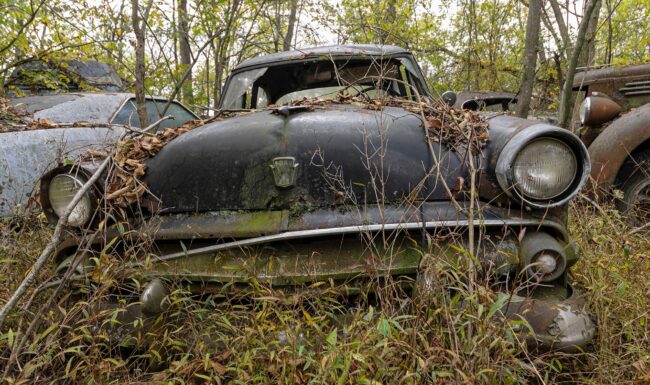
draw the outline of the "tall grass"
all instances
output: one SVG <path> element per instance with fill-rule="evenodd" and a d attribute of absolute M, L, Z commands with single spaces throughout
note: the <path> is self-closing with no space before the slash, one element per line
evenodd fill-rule
<path fill-rule="evenodd" d="M 582 199 L 571 207 L 570 228 L 584 255 L 573 271 L 574 280 L 586 290 L 591 312 L 597 317 L 599 330 L 592 351 L 575 354 L 529 352 L 514 330 L 519 326 L 500 318 L 495 303 L 499 297 L 484 282 L 468 282 L 467 266 L 431 265 L 432 289 L 416 298 L 392 289 L 394 281 L 376 280 L 377 295 L 344 296 L 344 290 L 327 282 L 300 290 L 277 290 L 255 282 L 245 295 L 229 287 L 216 294 L 190 295 L 183 282 L 177 282 L 169 299 L 169 307 L 150 331 L 117 339 L 119 313 L 127 307 L 126 302 L 109 309 L 97 310 L 110 299 L 112 277 L 101 278 L 96 289 L 71 299 L 62 298 L 43 318 L 39 328 L 29 335 L 4 379 L 10 383 L 82 382 L 87 383 L 194 383 L 271 384 L 508 384 L 577 383 L 581 384 L 650 383 L 650 280 L 650 243 L 646 233 L 628 228 L 623 218 L 609 206 L 595 206 Z M 4 223 L 0 227 L 1 299 L 6 300 L 46 241 L 50 231 L 34 220 L 19 227 Z M 6 370 L 11 352 L 15 352 L 33 312 L 43 302 L 47 292 L 27 304 L 27 312 L 19 309 L 0 332 L 0 366 Z"/>

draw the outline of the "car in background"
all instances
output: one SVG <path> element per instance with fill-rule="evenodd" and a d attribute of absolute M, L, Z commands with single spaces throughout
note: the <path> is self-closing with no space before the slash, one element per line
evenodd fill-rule
<path fill-rule="evenodd" d="M 462 91 L 457 93 L 453 104 L 453 108 L 466 109 L 474 111 L 505 112 L 510 112 L 516 110 L 517 99 L 516 94 L 507 92 L 481 91 Z"/>
<path fill-rule="evenodd" d="M 642 225 L 650 221 L 650 63 L 620 67 L 613 66 L 588 70 L 577 73 L 573 85 L 573 89 L 578 99 L 583 99 L 579 111 L 580 128 L 579 135 L 588 148 L 592 162 L 591 176 L 595 188 L 607 191 L 618 190 L 623 194 L 617 198 L 617 206 L 621 211 L 630 214 L 629 218 L 636 224 Z"/>
<path fill-rule="evenodd" d="M 75 207 L 75 218 L 53 257 L 64 272 L 77 256 L 81 257 L 80 283 L 101 252 L 120 257 L 124 282 L 136 276 L 144 279 L 132 289 L 120 325 L 146 325 L 136 319 L 154 319 L 159 316 L 171 281 L 181 280 L 197 293 L 213 293 L 225 286 L 235 288 L 257 280 L 274 288 L 345 284 L 348 291 L 363 290 L 369 280 L 391 277 L 396 285 L 416 281 L 425 292 L 434 276 L 430 272 L 437 259 L 471 258 L 463 250 L 476 241 L 475 257 L 494 290 L 506 293 L 501 311 L 509 320 L 526 320 L 533 334 L 527 337 L 532 344 L 555 349 L 585 348 L 596 332 L 578 289 L 571 286 L 569 270 L 580 256 L 567 228 L 568 203 L 577 195 L 589 176 L 589 156 L 583 143 L 570 131 L 539 121 L 521 119 L 507 114 L 488 114 L 453 109 L 434 98 L 412 53 L 396 46 L 347 45 L 310 48 L 254 58 L 239 64 L 225 82 L 221 112 L 243 112 L 177 135 L 149 159 L 134 155 L 134 163 L 143 159 L 146 171 L 139 181 L 148 187 L 123 220 L 113 224 L 103 219 L 103 207 L 112 204 L 107 189 L 113 186 L 109 175 L 102 177 Z M 41 206 L 53 223 L 97 167 L 97 160 L 57 168 L 41 178 Z M 125 233 L 136 238 L 136 245 L 149 244 L 153 249 L 132 253 Z M 94 231 L 102 235 L 85 240 L 79 234 Z M 110 225 L 97 230 L 96 223 Z"/>
<path fill-rule="evenodd" d="M 77 157 L 91 149 L 101 150 L 113 145 L 124 132 L 124 125 L 139 128 L 140 124 L 136 110 L 134 94 L 128 93 L 100 92 L 31 94 L 10 99 L 9 103 L 15 111 L 22 111 L 24 125 L 6 125 L 0 128 L 0 217 L 8 217 L 20 213 L 35 189 L 36 184 L 41 175 L 50 170 Z M 191 120 L 199 119 L 194 113 L 178 102 L 160 98 L 148 97 L 146 103 L 149 122 L 155 122 L 163 116 L 171 116 L 174 120 L 166 120 L 160 123 L 158 129 L 177 127 Z"/>

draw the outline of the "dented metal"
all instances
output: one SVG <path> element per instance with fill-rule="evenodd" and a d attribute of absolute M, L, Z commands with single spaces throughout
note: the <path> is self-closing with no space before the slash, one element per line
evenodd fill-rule
<path fill-rule="evenodd" d="M 586 349 L 595 336 L 596 326 L 586 310 L 586 303 L 584 297 L 580 291 L 571 287 L 556 287 L 540 288 L 537 293 L 530 295 L 524 293 L 515 295 L 503 305 L 502 310 L 505 316 L 511 320 L 524 320 L 530 328 L 523 326 L 516 326 L 516 330 L 525 337 L 529 345 L 535 348 L 569 351 L 574 351 Z"/>

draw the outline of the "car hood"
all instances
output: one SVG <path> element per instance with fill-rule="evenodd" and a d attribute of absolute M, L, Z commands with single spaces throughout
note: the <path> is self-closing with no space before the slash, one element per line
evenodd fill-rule
<path fill-rule="evenodd" d="M 169 143 L 154 157 L 147 161 L 148 170 L 144 180 L 153 195 L 159 199 L 166 212 L 193 212 L 227 210 L 259 210 L 276 209 L 305 210 L 310 208 L 381 203 L 412 199 L 433 201 L 449 199 L 448 188 L 452 190 L 468 178 L 464 149 L 451 149 L 446 143 L 434 142 L 427 144 L 421 116 L 397 107 L 387 107 L 377 111 L 353 105 L 333 105 L 312 110 L 278 113 L 271 110 L 256 112 L 203 126 L 186 133 Z"/>

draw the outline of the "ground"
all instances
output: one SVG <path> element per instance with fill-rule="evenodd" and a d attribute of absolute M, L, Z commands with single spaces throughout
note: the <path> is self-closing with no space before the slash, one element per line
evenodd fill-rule
<path fill-rule="evenodd" d="M 111 316 L 106 317 L 104 328 L 96 329 L 97 322 L 87 304 L 105 299 L 103 291 L 82 295 L 77 303 L 52 308 L 44 314 L 39 328 L 23 345 L 19 361 L 7 365 L 10 352 L 21 342 L 32 313 L 47 300 L 47 296 L 37 296 L 27 306 L 28 312 L 15 312 L 0 335 L 1 366 L 9 370 L 8 382 L 25 383 L 49 383 L 53 381 L 82 381 L 90 383 L 195 383 L 208 381 L 216 383 L 359 383 L 364 384 L 397 383 L 415 384 L 426 383 L 486 384 L 519 383 L 650 384 L 650 241 L 643 230 L 629 228 L 619 213 L 606 204 L 600 205 L 583 196 L 571 207 L 570 230 L 583 251 L 583 258 L 573 269 L 574 278 L 587 292 L 590 310 L 598 320 L 598 333 L 592 350 L 571 355 L 527 351 L 512 331 L 514 325 L 499 320 L 494 303 L 500 299 L 477 282 L 468 285 L 461 266 L 456 270 L 440 269 L 436 283 L 441 294 L 412 301 L 385 282 L 377 282 L 382 288 L 376 298 L 345 299 L 338 288 L 329 288 L 327 283 L 320 285 L 318 294 L 277 292 L 254 283 L 254 299 L 236 298 L 225 301 L 213 295 L 198 301 L 189 297 L 181 284 L 172 294 L 167 316 L 173 323 L 142 337 L 139 343 L 147 349 L 124 348 L 107 339 Z M 0 229 L 0 302 L 4 303 L 47 241 L 50 231 L 42 221 L 33 218 L 26 223 L 3 222 Z M 110 274 L 97 274 L 94 280 L 110 285 Z M 455 287 L 458 295 L 450 297 L 442 287 Z M 44 280 L 51 270 L 42 274 Z"/>

